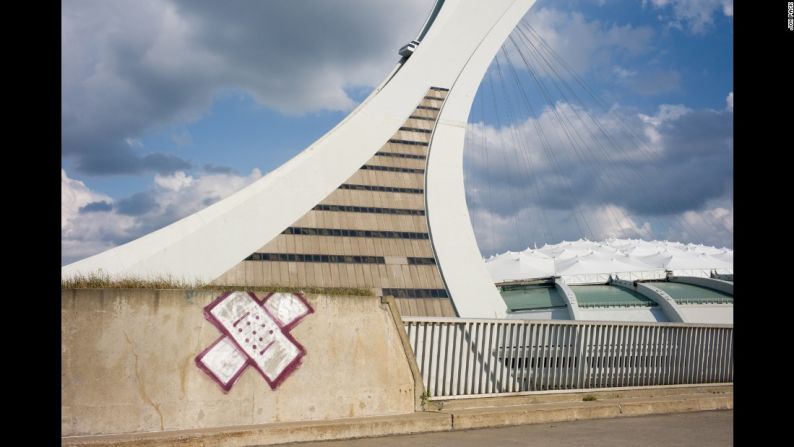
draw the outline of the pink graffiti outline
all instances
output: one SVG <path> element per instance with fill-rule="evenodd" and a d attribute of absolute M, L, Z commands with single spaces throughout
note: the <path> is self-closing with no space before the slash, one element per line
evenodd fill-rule
<path fill-rule="evenodd" d="M 281 383 L 295 370 L 299 367 L 306 352 L 305 348 L 288 332 L 294 327 L 307 315 L 315 312 L 301 292 L 293 293 L 305 306 L 307 311 L 286 325 L 268 310 L 265 304 L 276 292 L 271 292 L 261 300 L 252 292 L 247 292 L 256 302 L 273 320 L 281 330 L 284 336 L 297 347 L 299 352 L 295 359 L 289 363 L 272 382 L 249 356 L 220 322 L 209 312 L 235 291 L 229 291 L 220 295 L 205 307 L 203 312 L 206 319 L 221 332 L 221 336 L 195 357 L 194 361 L 198 367 L 220 386 L 224 393 L 228 393 L 234 384 L 246 369 L 251 366 L 258 371 L 268 384 L 272 390 L 276 390 Z M 227 337 L 232 342 L 236 349 L 242 353 L 246 359 L 243 365 L 227 383 L 223 384 L 216 376 L 201 360 L 210 350 Z"/>

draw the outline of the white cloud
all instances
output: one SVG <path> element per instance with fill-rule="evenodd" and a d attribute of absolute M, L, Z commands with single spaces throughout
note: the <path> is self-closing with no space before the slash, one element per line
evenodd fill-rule
<path fill-rule="evenodd" d="M 656 128 L 665 122 L 677 120 L 679 118 L 693 111 L 684 105 L 677 105 L 661 104 L 656 115 L 650 116 L 643 114 L 638 115 L 643 122 L 650 124 Z"/>
<path fill-rule="evenodd" d="M 520 170 L 542 171 L 554 169 L 558 164 L 562 170 L 580 162 L 595 164 L 606 163 L 606 159 L 613 162 L 644 159 L 648 151 L 659 154 L 659 147 L 640 147 L 632 141 L 630 131 L 643 133 L 640 119 L 648 123 L 659 123 L 663 120 L 674 118 L 680 106 L 661 106 L 658 114 L 652 117 L 640 114 L 634 115 L 617 108 L 601 114 L 577 105 L 559 101 L 552 107 L 545 107 L 538 117 L 529 117 L 522 121 L 499 129 L 482 123 L 470 123 L 467 129 L 466 161 L 485 169 L 486 157 L 490 152 L 490 159 L 486 161 L 505 176 Z M 616 148 L 587 116 L 588 112 L 608 135 L 619 143 Z M 602 150 L 606 147 L 611 149 L 605 157 Z M 573 137 L 574 145 L 569 137 Z"/>
<path fill-rule="evenodd" d="M 667 234 L 667 238 L 674 240 L 689 240 L 719 247 L 725 246 L 732 247 L 733 243 L 733 228 L 734 220 L 732 203 L 724 203 L 725 206 L 708 207 L 699 211 L 688 211 L 682 214 L 683 224 L 676 228 L 671 227 Z"/>
<path fill-rule="evenodd" d="M 70 178 L 62 171 L 62 263 L 69 263 L 90 256 L 146 234 L 198 211 L 215 202 L 224 198 L 248 185 L 263 175 L 255 168 L 247 177 L 228 173 L 217 173 L 194 177 L 186 176 L 182 171 L 170 176 L 156 176 L 151 190 L 115 202 L 106 195 L 89 189 L 84 183 Z M 142 199 L 154 205 L 142 208 L 131 213 L 120 209 L 125 201 Z M 113 203 L 112 210 L 100 212 L 79 211 L 87 204 L 101 201 Z"/>
<path fill-rule="evenodd" d="M 580 74 L 603 67 L 609 68 L 613 65 L 611 61 L 619 54 L 624 57 L 639 55 L 652 49 L 651 42 L 653 31 L 650 27 L 636 27 L 629 25 L 607 24 L 597 20 L 589 21 L 579 12 L 566 12 L 553 9 L 544 8 L 536 10 L 531 10 L 524 19 L 562 59 L 568 63 L 574 71 Z M 540 73 L 546 76 L 553 74 L 540 57 L 532 57 L 528 46 L 525 55 Z M 520 67 L 525 65 L 518 55 L 513 54 L 516 50 L 508 44 L 510 59 L 515 66 Z M 524 33 L 538 48 L 543 46 L 530 34 Z M 517 43 L 526 47 L 518 37 L 514 35 Z M 568 76 L 565 72 L 560 75 Z"/>
<path fill-rule="evenodd" d="M 644 61 L 637 63 L 638 58 L 654 50 L 654 30 L 647 26 L 634 26 L 630 24 L 605 23 L 599 20 L 586 20 L 582 13 L 574 11 L 569 12 L 541 7 L 536 10 L 531 10 L 523 21 L 511 35 L 505 48 L 510 63 L 517 68 L 527 70 L 528 65 L 534 73 L 544 78 L 568 80 L 573 78 L 571 70 L 580 75 L 589 75 L 610 83 L 621 84 L 642 95 L 655 95 L 681 90 L 682 76 L 677 70 L 661 67 Z"/>
<path fill-rule="evenodd" d="M 103 202 L 112 204 L 113 200 L 107 195 L 90 190 L 82 181 L 69 178 L 66 172 L 62 168 L 62 261 L 75 260 L 110 248 L 114 245 L 112 240 L 123 236 L 134 227 L 134 220 L 127 216 L 122 216 L 112 212 L 90 213 L 81 213 L 80 209 L 91 203 Z"/>
<path fill-rule="evenodd" d="M 624 68 L 619 66 L 615 66 L 613 70 L 613 71 L 619 78 L 624 79 L 636 76 L 637 75 L 637 71 Z"/>
<path fill-rule="evenodd" d="M 621 207 L 609 204 L 585 212 L 596 239 L 601 240 L 609 238 L 641 238 L 648 239 L 652 237 L 651 224 L 647 222 L 638 223 L 635 217 L 631 216 L 627 210 Z"/>
<path fill-rule="evenodd" d="M 399 59 L 396 50 L 415 36 L 433 5 L 433 0 L 404 0 L 396 2 L 361 0 L 326 0 L 318 2 L 260 2 L 180 0 L 74 0 L 62 4 L 62 154 L 75 158 L 74 167 L 82 173 L 139 173 L 150 171 L 165 173 L 187 168 L 186 161 L 170 157 L 145 157 L 135 152 L 142 135 L 177 124 L 194 121 L 207 112 L 217 94 L 230 90 L 241 90 L 253 96 L 261 105 L 292 115 L 322 110 L 345 111 L 356 105 L 348 90 L 376 86 Z M 177 147 L 189 144 L 186 134 L 175 136 Z"/>
<path fill-rule="evenodd" d="M 687 25 L 691 31 L 696 34 L 702 33 L 706 30 L 707 26 L 713 24 L 713 15 L 721 12 L 725 17 L 733 17 L 733 0 L 651 0 L 651 4 L 658 9 L 665 9 L 669 6 L 672 10 L 673 19 L 669 20 L 668 24 L 672 27 L 680 28 Z"/>
<path fill-rule="evenodd" d="M 528 242 L 550 242 L 565 239 L 619 237 L 663 238 L 724 245 L 733 233 L 712 228 L 725 228 L 721 215 L 702 211 L 713 208 L 733 209 L 729 199 L 732 193 L 732 118 L 727 110 L 694 110 L 679 104 L 663 104 L 651 115 L 614 107 L 607 112 L 588 111 L 610 137 L 605 137 L 578 106 L 559 102 L 555 106 L 544 109 L 540 115 L 500 129 L 480 123 L 469 124 L 464 155 L 464 165 L 467 199 L 478 241 L 485 255 L 498 251 L 523 249 Z M 694 231 L 686 222 L 697 220 L 702 231 Z M 707 202 L 722 198 L 718 206 Z M 561 127 L 558 117 L 568 124 Z"/>
<path fill-rule="evenodd" d="M 158 205 L 157 211 L 153 211 L 145 216 L 148 223 L 155 226 L 164 225 L 182 218 L 232 194 L 263 176 L 259 170 L 254 168 L 248 176 L 243 176 L 227 173 L 208 174 L 194 178 L 186 177 L 188 181 L 181 179 L 168 182 L 172 185 L 178 184 L 178 188 L 166 188 L 154 190 L 150 195 Z"/>
<path fill-rule="evenodd" d="M 726 103 L 728 110 L 733 111 L 734 106 L 733 97 L 733 91 L 731 91 L 726 98 Z"/>
<path fill-rule="evenodd" d="M 477 242 L 483 256 L 499 253 L 509 250 L 518 251 L 535 245 L 540 246 L 551 241 L 574 240 L 585 237 L 595 240 L 601 240 L 612 237 L 637 238 L 651 239 L 654 235 L 650 222 L 639 222 L 624 209 L 613 205 L 581 208 L 575 211 L 567 210 L 552 210 L 534 206 L 520 208 L 509 214 L 501 214 L 482 207 L 473 207 L 470 214 Z"/>
<path fill-rule="evenodd" d="M 62 183 L 61 188 L 62 202 L 61 206 L 62 230 L 64 230 L 67 226 L 78 214 L 80 209 L 90 203 L 99 202 L 107 202 L 112 203 L 112 199 L 107 195 L 91 191 L 83 182 L 78 180 L 69 178 L 64 169 L 62 169 Z"/>
<path fill-rule="evenodd" d="M 154 181 L 155 185 L 161 188 L 169 190 L 178 191 L 183 188 L 189 186 L 193 181 L 193 177 L 186 175 L 183 171 L 178 171 L 171 175 L 162 176 L 158 174 L 154 176 Z"/>

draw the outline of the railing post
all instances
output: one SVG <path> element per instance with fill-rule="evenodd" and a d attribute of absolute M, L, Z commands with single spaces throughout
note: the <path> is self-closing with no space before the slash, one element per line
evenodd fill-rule
<path fill-rule="evenodd" d="M 522 365 L 519 386 L 519 391 L 529 391 L 528 383 L 529 371 L 530 367 L 528 357 L 528 344 L 531 340 L 529 336 L 531 327 L 530 323 L 523 323 L 522 326 L 524 331 L 523 336 L 523 342 L 521 358 Z"/>

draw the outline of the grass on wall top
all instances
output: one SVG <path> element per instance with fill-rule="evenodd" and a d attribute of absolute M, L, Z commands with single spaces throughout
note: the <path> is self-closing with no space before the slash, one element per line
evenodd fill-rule
<path fill-rule="evenodd" d="M 361 296 L 375 296 L 371 289 L 357 288 L 296 287 L 282 286 L 253 286 L 209 284 L 198 281 L 191 281 L 173 278 L 168 275 L 144 279 L 136 277 L 120 278 L 111 278 L 108 274 L 98 273 L 94 273 L 86 275 L 76 275 L 66 279 L 62 279 L 61 289 L 97 289 L 101 288 L 118 289 L 181 289 L 204 290 L 228 290 L 258 292 L 282 292 L 291 293 L 300 292 L 307 294 Z"/>

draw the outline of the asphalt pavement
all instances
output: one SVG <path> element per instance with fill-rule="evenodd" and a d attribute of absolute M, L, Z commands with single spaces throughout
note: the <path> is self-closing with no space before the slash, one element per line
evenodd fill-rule
<path fill-rule="evenodd" d="M 347 440 L 289 444 L 290 447 L 363 447 L 428 446 L 449 447 L 488 446 L 492 447 L 531 446 L 580 447 L 584 446 L 601 447 L 669 447 L 712 447 L 733 446 L 733 410 L 727 410 L 607 419 L 602 419 L 470 430 Z"/>

